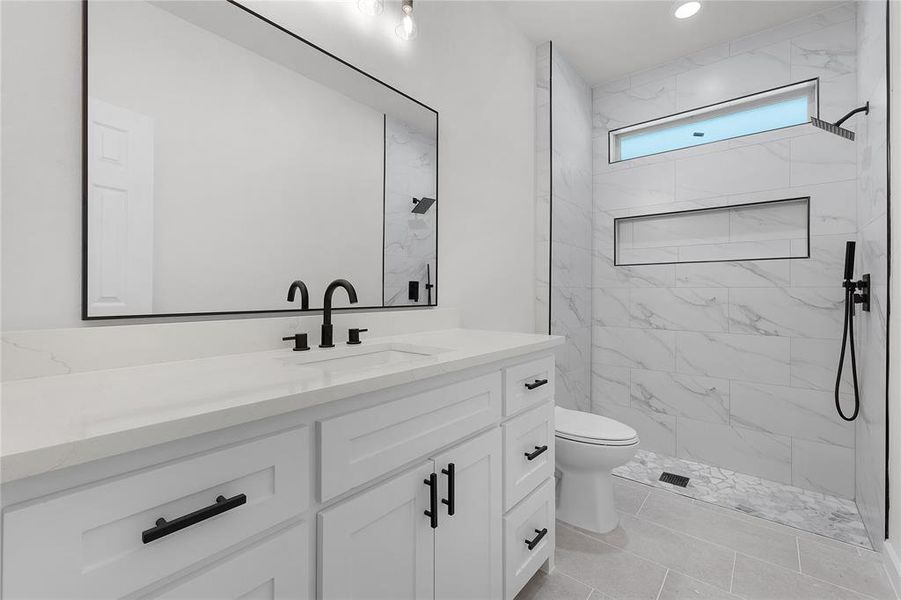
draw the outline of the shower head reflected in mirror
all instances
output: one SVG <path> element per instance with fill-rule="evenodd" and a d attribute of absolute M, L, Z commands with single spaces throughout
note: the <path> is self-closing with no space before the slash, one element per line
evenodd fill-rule
<path fill-rule="evenodd" d="M 414 205 L 411 212 L 415 214 L 425 214 L 429 209 L 437 200 L 433 198 L 423 197 L 418 199 L 414 197 L 413 202 Z"/>

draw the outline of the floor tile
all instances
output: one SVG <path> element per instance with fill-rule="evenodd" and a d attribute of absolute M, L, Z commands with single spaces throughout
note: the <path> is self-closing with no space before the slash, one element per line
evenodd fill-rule
<path fill-rule="evenodd" d="M 893 598 L 893 591 L 879 557 L 872 552 L 863 557 L 853 548 L 838 548 L 801 539 L 799 545 L 801 572 L 834 584 L 877 598 Z"/>
<path fill-rule="evenodd" d="M 565 526 L 557 526 L 555 568 L 571 577 L 619 600 L 656 600 L 667 569 L 662 566 L 578 532 Z"/>
<path fill-rule="evenodd" d="M 661 591 L 658 600 L 739 600 L 739 597 L 685 575 L 676 571 L 670 570 L 667 575 Z"/>
<path fill-rule="evenodd" d="M 857 600 L 867 597 L 813 578 L 809 576 L 773 565 L 754 558 L 739 554 L 736 561 L 732 590 L 734 594 L 750 600 Z"/>
<path fill-rule="evenodd" d="M 615 475 L 736 511 L 866 548 L 872 547 L 854 501 L 767 480 L 721 468 L 639 449 L 632 461 L 614 470 Z M 691 477 L 687 488 L 680 488 L 659 481 L 659 476 L 664 470 Z"/>
<path fill-rule="evenodd" d="M 593 591 L 590 587 L 575 580 L 556 569 L 552 574 L 546 574 L 541 571 L 537 572 L 516 597 L 515 600 L 586 600 Z"/>
<path fill-rule="evenodd" d="M 618 511 L 634 515 L 636 514 L 652 489 L 648 486 L 620 478 L 614 478 L 614 486 L 615 506 Z"/>
<path fill-rule="evenodd" d="M 620 526 L 607 534 L 588 534 L 616 547 L 624 549 L 669 568 L 674 569 L 723 590 L 729 590 L 734 557 L 734 551 L 629 515 L 620 514 Z"/>
<path fill-rule="evenodd" d="M 679 496 L 660 491 L 654 491 L 647 499 L 638 516 L 668 528 L 753 556 L 758 557 L 798 572 L 797 544 L 795 536 L 778 532 L 745 519 L 733 518 L 718 510 L 711 510 L 701 504 Z"/>

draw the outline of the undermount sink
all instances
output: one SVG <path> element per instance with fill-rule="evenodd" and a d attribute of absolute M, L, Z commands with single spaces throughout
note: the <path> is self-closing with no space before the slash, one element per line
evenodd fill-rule
<path fill-rule="evenodd" d="M 286 357 L 278 357 L 282 363 L 316 369 L 327 374 L 343 373 L 418 361 L 448 351 L 447 349 L 405 344 L 388 343 L 367 345 L 364 344 L 358 347 L 349 347 L 338 349 L 316 349 Z"/>

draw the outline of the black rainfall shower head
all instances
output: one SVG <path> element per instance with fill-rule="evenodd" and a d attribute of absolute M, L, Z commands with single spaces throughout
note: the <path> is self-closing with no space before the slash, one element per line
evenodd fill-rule
<path fill-rule="evenodd" d="M 811 116 L 811 124 L 820 129 L 852 141 L 855 139 L 855 133 L 841 126 L 846 120 L 855 114 L 862 112 L 867 115 L 869 111 L 869 101 L 865 105 L 852 110 L 833 124 Z"/>
<path fill-rule="evenodd" d="M 437 200 L 433 198 L 423 197 L 419 199 L 413 198 L 414 207 L 413 205 L 412 213 L 417 214 L 425 214 L 428 210 Z"/>
<path fill-rule="evenodd" d="M 855 133 L 852 131 L 822 120 L 815 117 L 811 117 L 811 122 L 814 126 L 830 133 L 835 134 L 852 141 L 855 139 Z"/>

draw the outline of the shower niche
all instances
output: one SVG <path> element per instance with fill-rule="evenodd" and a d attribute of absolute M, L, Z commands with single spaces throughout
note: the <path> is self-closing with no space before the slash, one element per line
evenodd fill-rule
<path fill-rule="evenodd" d="M 810 197 L 789 199 L 614 218 L 614 266 L 624 266 L 752 260 L 803 259 L 810 257 Z"/>

